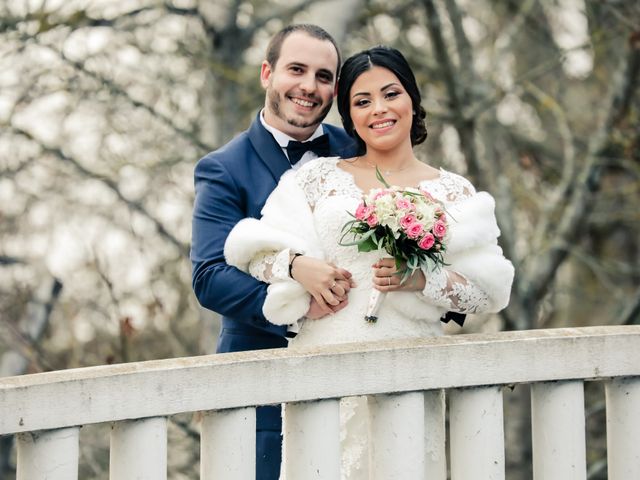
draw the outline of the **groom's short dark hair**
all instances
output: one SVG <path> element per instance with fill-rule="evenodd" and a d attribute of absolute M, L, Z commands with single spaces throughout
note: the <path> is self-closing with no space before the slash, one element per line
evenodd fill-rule
<path fill-rule="evenodd" d="M 274 68 L 279 58 L 283 42 L 289 35 L 295 32 L 303 32 L 316 39 L 331 42 L 337 53 L 338 59 L 336 73 L 336 79 L 339 73 L 341 64 L 341 54 L 336 42 L 332 36 L 325 29 L 313 24 L 294 24 L 283 28 L 272 37 L 267 47 L 266 56 L 266 61 Z"/>

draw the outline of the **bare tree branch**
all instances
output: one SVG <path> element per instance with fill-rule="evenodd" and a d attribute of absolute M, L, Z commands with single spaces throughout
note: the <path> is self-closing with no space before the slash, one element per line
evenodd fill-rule
<path fill-rule="evenodd" d="M 637 84 L 640 71 L 636 66 L 640 56 L 640 45 L 633 45 L 612 79 L 606 118 L 591 140 L 584 164 L 577 178 L 571 195 L 568 199 L 554 236 L 549 241 L 549 249 L 537 255 L 522 287 L 525 304 L 532 307 L 538 303 L 546 293 L 557 270 L 568 254 L 568 247 L 574 242 L 585 223 L 585 219 L 591 211 L 601 179 L 601 157 L 609 145 L 612 133 L 617 123 L 621 121 L 621 109 L 630 102 L 630 97 L 636 94 L 636 90 L 631 90 L 628 86 Z"/>
<path fill-rule="evenodd" d="M 197 442 L 200 442 L 200 433 L 189 424 L 189 422 L 184 421 L 174 416 L 168 418 L 175 425 L 188 437 Z"/>
<path fill-rule="evenodd" d="M 40 10 L 28 13 L 23 16 L 14 16 L 6 15 L 0 16 L 0 33 L 13 31 L 17 31 L 20 25 L 25 23 L 36 22 L 38 25 L 35 36 L 61 27 L 77 29 L 91 27 L 113 27 L 117 26 L 124 20 L 136 17 L 145 12 L 162 9 L 172 14 L 186 16 L 200 17 L 200 13 L 197 8 L 183 8 L 177 7 L 169 2 L 165 2 L 162 6 L 150 6 L 142 7 L 128 11 L 112 18 L 99 18 L 91 17 L 86 10 L 76 10 L 69 16 L 62 18 L 58 15 L 54 15 L 55 12 Z"/>
<path fill-rule="evenodd" d="M 533 251 L 542 251 L 545 236 L 555 218 L 554 212 L 562 206 L 562 200 L 568 196 L 573 186 L 576 173 L 576 154 L 573 135 L 567 118 L 563 109 L 554 99 L 532 83 L 528 82 L 525 86 L 528 92 L 534 96 L 552 115 L 556 119 L 557 131 L 563 142 L 563 153 L 561 161 L 563 168 L 560 181 L 550 194 L 544 197 L 541 208 L 542 212 L 540 224 L 537 228 L 533 241 Z"/>
<path fill-rule="evenodd" d="M 26 373 L 30 360 L 38 358 L 38 362 L 50 368 L 40 351 L 39 342 L 49 323 L 50 316 L 54 306 L 62 291 L 62 283 L 54 277 L 44 278 L 39 288 L 34 293 L 27 307 L 26 313 L 15 330 L 8 322 L 5 326 L 11 329 L 15 341 L 13 342 L 14 348 L 0 357 L 0 377 L 21 375 Z"/>
<path fill-rule="evenodd" d="M 640 286 L 635 292 L 633 296 L 632 300 L 627 306 L 622 315 L 621 320 L 621 324 L 625 325 L 640 324 Z"/>
<path fill-rule="evenodd" d="M 85 177 L 97 180 L 101 182 L 116 194 L 117 198 L 125 204 L 132 210 L 140 214 L 152 222 L 158 231 L 161 237 L 165 238 L 168 242 L 176 247 L 183 255 L 188 256 L 189 252 L 189 245 L 183 243 L 179 240 L 164 227 L 161 222 L 150 213 L 146 209 L 141 203 L 127 198 L 120 190 L 114 181 L 90 170 L 85 167 L 72 157 L 66 154 L 59 148 L 47 146 L 27 131 L 13 125 L 8 128 L 15 133 L 23 136 L 39 145 L 43 152 L 50 154 L 68 164 Z"/>
<path fill-rule="evenodd" d="M 616 116 L 611 120 L 613 124 L 618 124 L 626 117 L 629 112 L 631 101 L 639 87 L 640 77 L 640 46 L 640 30 L 632 33 L 629 37 L 629 46 L 631 50 L 628 60 L 627 70 L 628 70 L 626 77 L 628 81 L 624 83 L 621 95 L 613 100 L 618 103 L 615 107 L 616 111 Z"/>
<path fill-rule="evenodd" d="M 254 23 L 255 27 L 254 30 L 262 28 L 270 21 L 276 19 L 287 19 L 291 17 L 296 13 L 304 10 L 311 5 L 319 2 L 319 0 L 304 0 L 296 4 L 285 8 L 279 9 L 274 9 L 271 14 L 258 19 Z"/>
<path fill-rule="evenodd" d="M 438 61 L 445 83 L 456 127 L 461 127 L 465 122 L 463 102 L 463 96 L 457 81 L 455 67 L 448 52 L 442 29 L 442 23 L 436 7 L 432 0 L 423 0 L 423 4 L 426 11 L 428 22 L 428 28 L 434 50 L 435 55 Z M 466 145 L 468 141 L 463 142 L 461 137 L 461 142 Z M 475 158 L 474 154 L 471 158 Z"/>
<path fill-rule="evenodd" d="M 48 49 L 59 56 L 63 61 L 89 77 L 97 81 L 106 88 L 109 92 L 116 97 L 122 98 L 135 107 L 146 111 L 163 124 L 186 139 L 203 153 L 213 150 L 215 147 L 206 143 L 201 141 L 192 131 L 186 130 L 176 125 L 171 118 L 159 112 L 152 107 L 140 101 L 133 98 L 123 89 L 112 81 L 87 68 L 84 63 L 70 59 L 63 51 L 55 49 L 47 45 L 38 44 L 41 46 Z"/>
<path fill-rule="evenodd" d="M 17 257 L 2 255 L 0 255 L 0 265 L 10 265 L 19 264 L 23 264 L 26 262 L 22 259 Z"/>
<path fill-rule="evenodd" d="M 492 53 L 494 66 L 498 60 L 504 57 L 504 51 L 511 45 L 514 38 L 526 22 L 532 9 L 536 3 L 537 0 L 526 0 L 520 4 L 517 14 L 509 22 L 505 22 L 505 26 L 503 30 L 499 32 L 493 46 L 494 51 Z"/>
<path fill-rule="evenodd" d="M 463 74 L 471 76 L 464 79 L 462 83 L 473 81 L 475 76 L 473 72 L 473 58 L 471 45 L 464 31 L 463 24 L 463 17 L 461 13 L 456 0 L 444 0 L 447 12 L 453 27 L 455 43 L 459 57 L 460 70 Z M 463 89 L 463 104 L 469 101 L 468 92 Z"/>
<path fill-rule="evenodd" d="M 479 167 L 479 161 L 475 143 L 475 118 L 465 116 L 465 104 L 468 96 L 463 87 L 458 80 L 459 75 L 448 51 L 442 28 L 442 22 L 437 8 L 432 0 L 423 0 L 423 4 L 427 14 L 427 25 L 436 58 L 440 66 L 449 99 L 454 125 L 460 138 L 460 145 L 469 169 L 469 173 L 475 178 L 480 178 L 482 173 Z M 454 28 L 456 34 L 465 37 L 461 25 Z M 457 39 L 462 45 L 467 44 L 467 40 Z M 459 13 L 455 13 L 456 18 L 459 22 L 460 18 Z M 452 9 L 454 6 L 449 5 Z"/>
<path fill-rule="evenodd" d="M 428 20 L 428 27 L 434 51 L 442 72 L 450 103 L 452 122 L 458 133 L 461 148 L 471 175 L 478 180 L 480 184 L 495 192 L 499 192 L 500 201 L 496 209 L 502 232 L 501 243 L 509 257 L 515 259 L 515 231 L 513 213 L 515 209 L 511 199 L 509 183 L 497 173 L 496 168 L 478 153 L 475 140 L 477 115 L 469 115 L 468 105 L 472 105 L 475 98 L 470 86 L 480 83 L 474 70 L 471 45 L 462 27 L 462 15 L 455 1 L 446 0 L 447 11 L 454 28 L 455 41 L 460 55 L 460 67 L 457 71 L 449 54 L 442 30 L 441 22 L 437 8 L 432 0 L 423 0 Z M 503 317 L 507 322 L 511 321 L 509 313 L 504 312 Z M 516 276 L 515 285 L 520 280 Z"/>

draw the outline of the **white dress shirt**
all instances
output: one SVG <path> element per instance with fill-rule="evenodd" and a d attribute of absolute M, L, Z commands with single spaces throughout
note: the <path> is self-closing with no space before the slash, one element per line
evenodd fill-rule
<path fill-rule="evenodd" d="M 264 108 L 260 113 L 260 120 L 265 129 L 271 133 L 287 158 L 288 160 L 287 146 L 290 141 L 296 141 L 296 139 L 267 124 L 264 118 Z M 307 151 L 296 164 L 291 167 L 295 170 L 309 161 L 318 157 L 313 151 Z M 324 130 L 321 123 L 314 132 L 306 141 L 310 141 L 324 134 Z"/>

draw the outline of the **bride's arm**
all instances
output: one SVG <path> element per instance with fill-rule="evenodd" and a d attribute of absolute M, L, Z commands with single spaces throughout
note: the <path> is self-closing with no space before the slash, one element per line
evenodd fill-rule
<path fill-rule="evenodd" d="M 479 313 L 487 311 L 488 307 L 490 303 L 488 294 L 478 285 L 466 277 L 461 273 L 443 268 L 436 272 L 422 272 L 425 276 L 425 286 L 421 292 L 423 296 L 434 304 L 459 313 Z"/>
<path fill-rule="evenodd" d="M 290 278 L 299 282 L 312 296 L 324 314 L 334 313 L 345 305 L 346 296 L 351 287 L 351 273 L 346 270 L 324 261 L 296 253 L 287 248 L 280 251 L 263 251 L 254 256 L 249 263 L 249 272 L 255 278 L 266 283 L 273 283 L 279 281 L 284 281 Z"/>
<path fill-rule="evenodd" d="M 379 291 L 414 291 L 420 294 L 422 299 L 433 305 L 445 308 L 450 311 L 462 313 L 479 313 L 487 310 L 490 303 L 488 294 L 477 284 L 459 272 L 443 268 L 432 270 L 426 268 L 417 270 L 405 281 L 401 283 L 395 265 L 395 261 L 389 258 L 380 260 L 374 267 L 374 284 Z"/>
<path fill-rule="evenodd" d="M 250 260 L 249 267 L 249 273 L 256 279 L 266 283 L 285 280 L 288 276 L 288 269 L 290 253 L 290 249 L 286 248 L 279 252 L 275 251 L 263 251 L 257 254 Z"/>
<path fill-rule="evenodd" d="M 446 266 L 436 270 L 429 268 L 419 270 L 400 287 L 399 275 L 390 276 L 389 270 L 392 266 L 395 273 L 395 265 L 392 259 L 383 267 L 375 268 L 374 282 L 379 290 L 385 291 L 402 290 L 413 290 L 421 293 L 420 298 L 434 305 L 462 313 L 498 312 L 508 304 L 514 273 L 513 265 L 505 258 L 497 240 L 500 232 L 495 219 L 493 198 L 485 192 L 479 192 L 447 208 L 452 219 L 450 227 L 450 237 L 445 258 Z"/>

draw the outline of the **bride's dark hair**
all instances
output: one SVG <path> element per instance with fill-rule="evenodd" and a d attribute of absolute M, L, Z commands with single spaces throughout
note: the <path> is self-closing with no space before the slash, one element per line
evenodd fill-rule
<path fill-rule="evenodd" d="M 422 143 L 427 137 L 427 131 L 425 123 L 426 112 L 421 105 L 421 95 L 413 72 L 404 56 L 396 49 L 385 46 L 376 46 L 353 55 L 346 60 L 342 67 L 338 83 L 337 104 L 344 128 L 348 134 L 354 138 L 358 146 L 358 156 L 366 153 L 366 146 L 355 130 L 350 113 L 350 92 L 354 83 L 359 76 L 375 66 L 385 68 L 396 75 L 412 100 L 413 112 L 412 126 L 410 134 L 412 146 Z"/>

